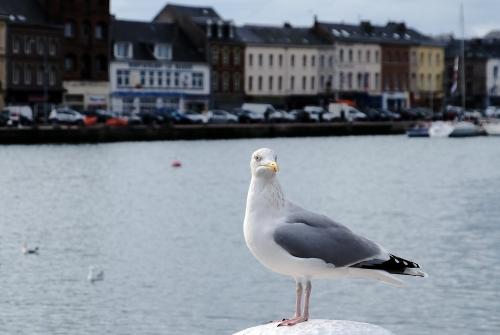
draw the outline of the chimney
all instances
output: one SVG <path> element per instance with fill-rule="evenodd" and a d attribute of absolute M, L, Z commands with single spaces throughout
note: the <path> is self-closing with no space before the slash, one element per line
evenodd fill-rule
<path fill-rule="evenodd" d="M 292 27 L 292 26 L 289 22 L 285 22 L 284 24 L 284 28 L 291 29 Z"/>

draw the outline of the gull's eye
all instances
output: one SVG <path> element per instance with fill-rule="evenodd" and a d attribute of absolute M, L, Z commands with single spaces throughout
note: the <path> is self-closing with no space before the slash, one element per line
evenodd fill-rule
<path fill-rule="evenodd" d="M 257 155 L 255 157 L 254 155 L 254 159 L 257 161 L 260 161 L 261 160 L 261 156 Z"/>

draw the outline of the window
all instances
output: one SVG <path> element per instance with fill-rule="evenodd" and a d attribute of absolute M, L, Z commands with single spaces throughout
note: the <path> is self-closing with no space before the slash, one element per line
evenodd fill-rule
<path fill-rule="evenodd" d="M 303 76 L 302 79 L 302 89 L 305 91 L 307 87 L 307 80 L 306 76 Z"/>
<path fill-rule="evenodd" d="M 224 47 L 222 53 L 222 64 L 224 65 L 228 65 L 229 63 L 229 49 L 226 47 Z"/>
<path fill-rule="evenodd" d="M 218 91 L 219 87 L 219 82 L 218 78 L 217 73 L 218 72 L 214 71 L 212 73 L 212 90 L 214 91 Z"/>
<path fill-rule="evenodd" d="M 352 89 L 353 79 L 352 81 L 353 77 L 353 76 L 351 72 L 349 72 L 347 78 L 348 84 L 348 88 L 351 89 Z"/>
<path fill-rule="evenodd" d="M 322 74 L 320 77 L 320 89 L 324 89 L 324 77 Z"/>
<path fill-rule="evenodd" d="M 428 65 L 431 66 L 432 66 L 432 55 L 430 51 L 428 54 Z"/>
<path fill-rule="evenodd" d="M 37 72 L 36 81 L 38 86 L 42 86 L 43 84 L 44 70 L 42 66 L 39 66 L 37 70 Z"/>
<path fill-rule="evenodd" d="M 420 74 L 420 85 L 421 89 L 424 89 L 424 74 Z"/>
<path fill-rule="evenodd" d="M 271 76 L 269 76 L 268 81 L 268 87 L 269 91 L 272 91 L 273 89 L 273 77 Z"/>
<path fill-rule="evenodd" d="M 165 85 L 168 87 L 170 87 L 171 83 L 171 72 L 167 71 L 165 73 Z"/>
<path fill-rule="evenodd" d="M 358 62 L 362 62 L 362 51 L 360 50 L 358 50 Z"/>
<path fill-rule="evenodd" d="M 263 65 L 263 56 L 264 55 L 260 54 L 258 56 L 258 65 L 261 66 Z"/>
<path fill-rule="evenodd" d="M 340 72 L 339 79 L 339 85 L 341 90 L 345 89 L 344 88 L 345 81 L 344 74 L 343 72 Z"/>
<path fill-rule="evenodd" d="M 312 75 L 310 80 L 311 86 L 311 90 L 314 90 L 315 88 L 315 77 L 313 76 Z"/>
<path fill-rule="evenodd" d="M 440 74 L 437 74 L 436 77 L 436 90 L 440 90 L 439 89 L 441 86 L 441 78 Z"/>
<path fill-rule="evenodd" d="M 163 71 L 158 71 L 156 76 L 157 78 L 157 85 L 158 87 L 162 87 L 163 85 Z"/>
<path fill-rule="evenodd" d="M 351 49 L 350 48 L 348 52 L 349 62 L 352 63 L 353 61 L 353 50 Z"/>
<path fill-rule="evenodd" d="M 24 71 L 24 84 L 26 85 L 30 85 L 31 83 L 32 76 L 31 67 L 30 65 L 26 65 Z"/>
<path fill-rule="evenodd" d="M 129 86 L 129 70 L 119 70 L 121 69 L 117 70 L 117 86 L 120 87 L 125 87 Z"/>
<path fill-rule="evenodd" d="M 253 90 L 253 78 L 254 77 L 250 76 L 248 78 L 248 90 L 251 91 Z"/>
<path fill-rule="evenodd" d="M 132 44 L 129 42 L 116 42 L 114 48 L 114 53 L 116 58 L 132 58 Z"/>
<path fill-rule="evenodd" d="M 179 72 L 174 72 L 174 87 L 179 87 L 180 83 L 179 76 L 180 75 Z"/>
<path fill-rule="evenodd" d="M 377 90 L 380 88 L 380 75 L 379 73 L 375 73 L 375 83 L 374 87 L 376 91 Z"/>
<path fill-rule="evenodd" d="M 431 74 L 428 74 L 428 89 L 430 92 L 433 88 L 432 82 L 432 78 Z"/>
<path fill-rule="evenodd" d="M 272 67 L 273 65 L 273 56 L 271 53 L 269 56 L 269 67 Z"/>
<path fill-rule="evenodd" d="M 90 38 L 91 32 L 91 26 L 89 22 L 88 21 L 84 21 L 82 25 L 82 34 L 83 38 L 88 39 Z"/>
<path fill-rule="evenodd" d="M 323 68 L 325 64 L 324 63 L 324 55 L 321 55 L 320 58 L 320 67 Z"/>
<path fill-rule="evenodd" d="M 140 71 L 140 85 L 144 87 L 146 84 L 146 71 Z"/>
<path fill-rule="evenodd" d="M 293 91 L 294 90 L 295 82 L 294 83 L 295 79 L 294 76 L 291 76 L 290 81 L 290 89 Z"/>
<path fill-rule="evenodd" d="M 424 54 L 422 51 L 420 54 L 420 65 L 423 65 L 424 63 Z"/>
<path fill-rule="evenodd" d="M 241 77 L 240 73 L 237 72 L 233 74 L 233 89 L 235 92 L 239 92 L 241 89 Z"/>
<path fill-rule="evenodd" d="M 229 73 L 225 72 L 223 74 L 223 79 L 222 88 L 224 92 L 225 92 L 229 91 Z"/>
<path fill-rule="evenodd" d="M 253 54 L 249 54 L 248 60 L 249 66 L 253 66 Z"/>
<path fill-rule="evenodd" d="M 53 56 L 56 54 L 56 44 L 54 39 L 49 39 L 49 53 L 52 57 Z"/>
<path fill-rule="evenodd" d="M 292 67 L 296 66 L 295 65 L 295 56 L 293 55 L 291 55 L 290 62 Z"/>
<path fill-rule="evenodd" d="M 362 89 L 363 85 L 363 75 L 362 73 L 358 73 L 357 76 L 357 87 L 358 89 Z"/>
<path fill-rule="evenodd" d="M 37 52 L 39 55 L 43 55 L 44 51 L 44 47 L 43 42 L 44 42 L 43 38 L 40 38 L 40 36 L 37 40 Z"/>
<path fill-rule="evenodd" d="M 438 53 L 436 53 L 436 65 L 439 66 L 441 61 L 440 54 Z"/>
<path fill-rule="evenodd" d="M 203 84 L 204 74 L 201 72 L 193 72 L 192 77 L 192 87 L 195 88 L 203 88 Z"/>
<path fill-rule="evenodd" d="M 14 65 L 14 67 L 12 73 L 12 80 L 13 84 L 19 84 L 20 79 L 20 75 L 21 69 L 19 65 Z"/>
<path fill-rule="evenodd" d="M 261 91 L 262 89 L 262 85 L 263 79 L 262 81 L 262 76 L 259 76 L 258 79 L 258 90 Z"/>
<path fill-rule="evenodd" d="M 330 55 L 328 61 L 328 65 L 331 69 L 333 66 L 333 56 Z"/>
<path fill-rule="evenodd" d="M 307 56 L 305 55 L 303 55 L 303 60 L 302 64 L 303 62 L 303 67 L 306 67 L 307 65 Z"/>
<path fill-rule="evenodd" d="M 212 64 L 217 65 L 219 61 L 219 52 L 218 48 L 214 47 L 212 49 Z"/>
<path fill-rule="evenodd" d="M 165 43 L 156 43 L 154 49 L 154 55 L 156 59 L 163 60 L 170 60 L 172 57 L 172 50 L 170 45 Z"/>
<path fill-rule="evenodd" d="M 278 79 L 278 90 L 281 91 L 282 91 L 282 76 L 279 76 Z"/>
<path fill-rule="evenodd" d="M 375 62 L 378 63 L 379 63 L 380 58 L 378 49 L 376 52 L 375 50 Z"/>
<path fill-rule="evenodd" d="M 283 56 L 281 53 L 278 57 L 279 68 L 280 67 L 282 67 L 283 63 Z"/>
<path fill-rule="evenodd" d="M 25 53 L 27 54 L 31 54 L 33 48 L 32 48 L 35 43 L 35 42 L 34 38 L 30 37 L 26 37 L 25 40 Z"/>
<path fill-rule="evenodd" d="M 20 43 L 19 38 L 15 37 L 13 37 L 12 42 L 12 50 L 14 54 L 18 54 L 20 49 Z"/>
<path fill-rule="evenodd" d="M 234 48 L 233 51 L 233 62 L 236 66 L 240 65 L 241 61 L 241 54 L 240 49 L 236 48 Z"/>
<path fill-rule="evenodd" d="M 65 21 L 64 28 L 64 37 L 71 38 L 75 36 L 75 26 L 74 22 L 70 21 L 66 22 Z"/>
<path fill-rule="evenodd" d="M 102 72 L 107 70 L 107 66 L 108 62 L 107 61 L 107 57 L 102 55 L 98 55 L 95 59 L 95 69 L 97 73 Z"/>
<path fill-rule="evenodd" d="M 340 62 L 344 62 L 344 49 L 340 49 L 339 54 L 339 56 Z"/>
<path fill-rule="evenodd" d="M 371 54 L 370 50 L 367 50 L 366 53 L 366 62 L 369 63 L 371 62 Z"/>
<path fill-rule="evenodd" d="M 70 71 L 74 70 L 75 66 L 75 57 L 72 55 L 66 55 L 64 61 L 64 68 L 66 71 Z"/>
<path fill-rule="evenodd" d="M 51 86 L 55 86 L 56 80 L 56 68 L 53 66 L 52 66 L 49 71 L 49 85 Z"/>
<path fill-rule="evenodd" d="M 106 27 L 104 23 L 99 23 L 95 26 L 94 33 L 95 39 L 100 40 L 105 39 L 106 35 L 106 31 L 105 27 Z"/>
<path fill-rule="evenodd" d="M 313 56 L 315 55 L 311 56 L 311 66 L 314 67 L 315 67 L 315 56 Z"/>

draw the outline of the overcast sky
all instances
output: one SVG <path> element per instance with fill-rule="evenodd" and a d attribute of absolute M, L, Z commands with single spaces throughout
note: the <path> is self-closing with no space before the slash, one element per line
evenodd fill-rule
<path fill-rule="evenodd" d="M 214 0 L 210 1 L 198 0 L 177 0 L 171 3 L 190 5 L 211 6 L 225 19 L 233 19 L 238 25 L 249 23 L 280 25 L 286 21 L 298 26 L 311 25 L 313 21 L 313 16 L 317 15 L 319 20 L 335 22 L 357 23 L 361 20 L 369 20 L 377 24 L 385 24 L 388 20 L 399 21 L 403 20 L 410 26 L 419 30 L 424 33 L 433 35 L 445 33 L 454 33 L 457 37 L 461 36 L 459 20 L 460 0 L 286 0 Z M 465 24 L 465 30 L 466 36 L 481 36 L 493 29 L 500 29 L 500 0 L 464 0 Z M 111 0 L 111 10 L 113 14 L 122 19 L 150 20 L 168 2 L 160 0 Z"/>

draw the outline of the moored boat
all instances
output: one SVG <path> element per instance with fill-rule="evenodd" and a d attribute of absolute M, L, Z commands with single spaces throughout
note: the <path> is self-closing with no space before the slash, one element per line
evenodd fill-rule
<path fill-rule="evenodd" d="M 489 122 L 482 124 L 483 128 L 488 135 L 496 136 L 500 136 L 500 122 L 496 121 L 498 122 Z"/>
<path fill-rule="evenodd" d="M 477 136 L 482 135 L 482 129 L 478 126 L 471 122 L 465 121 L 460 121 L 455 124 L 454 123 L 454 128 L 449 137 L 466 137 Z"/>
<path fill-rule="evenodd" d="M 437 122 L 433 122 L 429 128 L 429 136 L 438 138 L 449 137 L 452 132 L 453 132 L 454 128 L 454 127 L 451 123 L 442 121 L 435 121 Z"/>
<path fill-rule="evenodd" d="M 429 137 L 429 126 L 426 124 L 418 124 L 413 127 L 409 129 L 408 129 L 407 133 L 408 137 Z"/>

